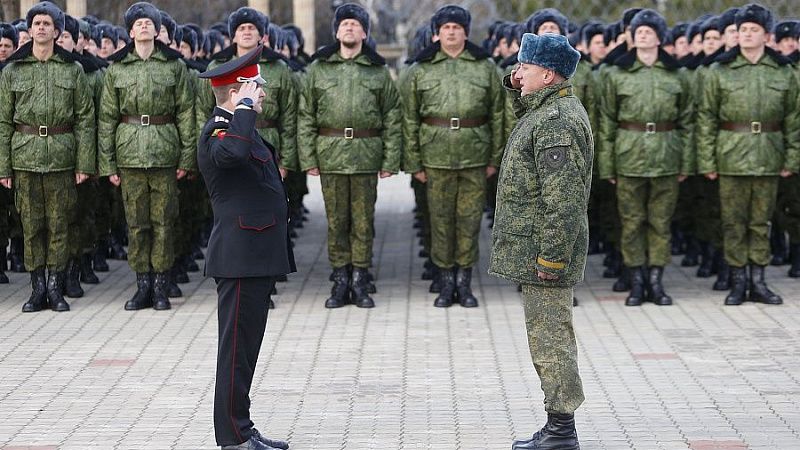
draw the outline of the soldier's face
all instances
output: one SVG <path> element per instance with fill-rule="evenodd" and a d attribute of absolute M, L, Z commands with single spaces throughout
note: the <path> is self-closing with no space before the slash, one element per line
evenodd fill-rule
<path fill-rule="evenodd" d="M 16 49 L 12 40 L 7 38 L 2 38 L 0 41 L 0 62 L 6 61 Z"/>
<path fill-rule="evenodd" d="M 675 41 L 675 57 L 680 58 L 684 57 L 690 53 L 688 38 L 684 36 L 679 36 Z"/>
<path fill-rule="evenodd" d="M 237 44 L 238 47 L 244 50 L 253 49 L 258 45 L 262 37 L 261 37 L 259 32 L 255 25 L 251 23 L 243 23 L 237 27 L 234 35 L 233 42 Z"/>
<path fill-rule="evenodd" d="M 345 19 L 340 23 L 336 33 L 336 37 L 341 43 L 347 47 L 355 46 L 364 41 L 367 37 L 365 30 L 359 21 L 354 19 Z"/>
<path fill-rule="evenodd" d="M 541 24 L 536 32 L 537 35 L 541 35 L 546 33 L 561 34 L 561 31 L 559 26 L 557 23 L 550 21 Z"/>
<path fill-rule="evenodd" d="M 739 33 L 737 28 L 735 24 L 732 24 L 725 28 L 723 35 L 723 42 L 726 49 L 730 49 L 738 45 Z"/>
<path fill-rule="evenodd" d="M 590 56 L 593 61 L 598 62 L 606 56 L 607 52 L 605 43 L 604 38 L 602 34 L 597 34 L 590 39 L 588 46 L 588 52 Z"/>
<path fill-rule="evenodd" d="M 86 48 L 88 39 L 81 33 L 79 35 L 75 50 L 78 52 L 82 53 L 85 49 Z"/>
<path fill-rule="evenodd" d="M 655 31 L 650 26 L 640 26 L 635 30 L 634 40 L 634 44 L 637 49 L 650 50 L 656 48 L 660 45 L 660 41 Z"/>
<path fill-rule="evenodd" d="M 439 28 L 439 38 L 443 46 L 447 47 L 456 48 L 463 47 L 465 44 L 467 39 L 466 30 L 461 25 L 450 22 L 451 23 L 446 23 Z"/>
<path fill-rule="evenodd" d="M 157 39 L 164 44 L 169 46 L 171 43 L 171 41 L 169 37 L 168 31 L 164 25 L 160 29 Z"/>
<path fill-rule="evenodd" d="M 180 51 L 183 56 L 183 58 L 189 60 L 193 58 L 193 53 L 191 48 L 189 44 L 185 42 L 181 42 L 179 51 Z"/>
<path fill-rule="evenodd" d="M 98 51 L 98 55 L 103 58 L 106 58 L 112 54 L 116 51 L 116 47 L 114 42 L 109 38 L 101 38 L 101 47 Z"/>
<path fill-rule="evenodd" d="M 695 35 L 694 35 L 691 41 L 690 46 L 691 53 L 696 55 L 703 51 L 703 46 L 702 37 L 699 33 Z"/>
<path fill-rule="evenodd" d="M 31 41 L 31 36 L 28 32 L 24 31 L 20 31 L 19 33 L 18 48 L 21 47 Z"/>
<path fill-rule="evenodd" d="M 34 41 L 38 44 L 46 44 L 55 40 L 58 36 L 58 32 L 54 26 L 54 23 L 52 19 L 49 15 L 35 15 L 32 21 L 32 24 L 29 30 Z"/>
<path fill-rule="evenodd" d="M 758 24 L 749 22 L 745 22 L 739 26 L 739 44 L 742 49 L 757 49 L 766 46 L 770 36 L 762 26 Z"/>
<path fill-rule="evenodd" d="M 708 30 L 703 37 L 703 51 L 706 55 L 710 55 L 717 51 L 722 45 L 721 34 L 716 30 Z"/>
<path fill-rule="evenodd" d="M 73 40 L 70 32 L 64 30 L 59 36 L 56 42 L 60 46 L 70 53 L 75 49 L 75 44 Z"/>
<path fill-rule="evenodd" d="M 520 82 L 521 88 L 521 94 L 524 96 L 542 89 L 552 83 L 553 77 L 553 71 L 537 65 L 521 63 L 513 76 Z"/>
<path fill-rule="evenodd" d="M 782 55 L 787 56 L 795 52 L 798 48 L 798 40 L 791 37 L 781 39 L 777 44 L 777 49 Z"/>
<path fill-rule="evenodd" d="M 97 54 L 98 48 L 95 41 L 93 39 L 89 39 L 85 48 L 85 50 L 91 54 L 96 56 Z"/>
<path fill-rule="evenodd" d="M 145 18 L 135 20 L 130 32 L 130 36 L 133 40 L 141 42 L 144 41 L 153 41 L 157 35 L 155 26 L 152 20 Z"/>

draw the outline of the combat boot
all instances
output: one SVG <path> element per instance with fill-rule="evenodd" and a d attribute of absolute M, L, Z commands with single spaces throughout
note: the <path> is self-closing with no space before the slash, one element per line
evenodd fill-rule
<path fill-rule="evenodd" d="M 367 293 L 370 294 L 376 294 L 377 292 L 377 288 L 374 282 L 374 276 L 368 269 L 366 272 L 366 285 Z"/>
<path fill-rule="evenodd" d="M 67 269 L 65 273 L 66 282 L 64 286 L 64 292 L 68 298 L 79 298 L 84 296 L 84 292 L 80 284 L 80 265 L 77 258 L 74 258 L 69 261 Z"/>
<path fill-rule="evenodd" d="M 352 300 L 357 307 L 362 308 L 371 308 L 375 306 L 374 300 L 369 296 L 368 287 L 369 283 L 367 269 L 355 267 L 353 271 L 351 283 Z"/>
<path fill-rule="evenodd" d="M 615 292 L 626 292 L 631 290 L 631 276 L 629 267 L 623 267 L 618 278 L 612 286 L 612 290 Z"/>
<path fill-rule="evenodd" d="M 114 230 L 110 235 L 110 251 L 109 255 L 112 259 L 119 260 L 127 260 L 127 253 L 124 248 L 123 244 L 123 240 L 124 230 Z"/>
<path fill-rule="evenodd" d="M 92 256 L 92 260 L 94 271 L 99 272 L 108 272 L 110 269 L 107 262 L 107 259 L 109 247 L 108 241 L 104 239 L 100 239 L 97 243 L 96 249 Z"/>
<path fill-rule="evenodd" d="M 544 427 L 533 435 L 531 439 L 527 440 L 513 441 L 512 450 L 580 450 L 574 418 L 574 414 L 560 414 L 548 413 L 548 420 Z"/>
<path fill-rule="evenodd" d="M 174 274 L 173 270 L 168 270 L 170 271 L 164 272 L 166 278 L 165 291 L 168 298 L 176 298 L 183 297 L 182 291 L 179 287 L 175 281 Z M 155 303 L 155 297 L 154 300 Z"/>
<path fill-rule="evenodd" d="M 436 307 L 449 307 L 452 305 L 454 298 L 456 285 L 455 284 L 455 277 L 453 268 L 444 269 L 440 268 L 439 271 L 439 280 L 441 284 L 441 288 L 439 294 L 435 300 L 434 305 Z"/>
<path fill-rule="evenodd" d="M 731 275 L 731 290 L 724 302 L 725 305 L 741 305 L 744 301 L 746 293 L 747 280 L 746 267 L 730 267 Z"/>
<path fill-rule="evenodd" d="M 622 271 L 622 257 L 620 252 L 614 251 L 610 254 L 607 266 L 603 273 L 603 278 L 609 279 L 614 278 L 618 278 Z"/>
<path fill-rule="evenodd" d="M 9 284 L 9 279 L 5 273 L 8 269 L 8 265 L 6 245 L 5 243 L 0 243 L 0 284 Z"/>
<path fill-rule="evenodd" d="M 152 297 L 153 307 L 156 310 L 168 310 L 172 308 L 168 297 L 168 292 L 169 276 L 167 272 L 159 272 L 154 274 L 153 279 L 153 293 Z"/>
<path fill-rule="evenodd" d="M 19 238 L 11 238 L 10 245 L 10 270 L 14 272 L 19 273 L 27 272 L 26 268 L 24 264 L 24 243 L 23 238 L 17 237 Z"/>
<path fill-rule="evenodd" d="M 456 280 L 456 288 L 457 298 L 462 307 L 472 308 L 478 306 L 478 299 L 473 295 L 471 287 L 472 272 L 472 268 L 460 268 L 457 269 Z"/>
<path fill-rule="evenodd" d="M 173 275 L 173 280 L 178 284 L 185 284 L 190 282 L 188 274 L 185 270 L 183 265 L 180 260 L 181 259 L 176 259 L 172 266 L 171 271 Z"/>
<path fill-rule="evenodd" d="M 645 296 L 645 281 L 644 272 L 642 267 L 633 267 L 628 269 L 628 273 L 630 274 L 631 286 L 630 293 L 625 302 L 625 306 L 639 306 L 643 303 Z"/>
<path fill-rule="evenodd" d="M 717 250 L 714 257 L 717 268 L 717 278 L 711 290 L 718 291 L 726 291 L 730 289 L 730 267 L 725 259 L 724 254 L 721 250 Z"/>
<path fill-rule="evenodd" d="M 44 268 L 39 268 L 30 273 L 32 293 L 30 297 L 26 303 L 22 306 L 22 312 L 36 312 L 40 311 L 47 306 L 47 291 Z"/>
<path fill-rule="evenodd" d="M 95 273 L 92 266 L 92 253 L 85 253 L 81 256 L 80 263 L 80 282 L 88 284 L 99 284 L 99 279 Z"/>
<path fill-rule="evenodd" d="M 662 283 L 663 267 L 655 266 L 651 266 L 649 270 L 648 285 L 649 283 L 649 300 L 658 305 L 663 306 L 672 305 L 672 298 L 666 294 Z"/>
<path fill-rule="evenodd" d="M 430 258 L 424 263 L 424 269 L 420 279 L 427 281 L 433 280 L 436 274 L 437 269 Z"/>
<path fill-rule="evenodd" d="M 787 275 L 792 278 L 800 278 L 800 245 L 796 245 L 791 245 L 791 249 L 790 253 L 791 259 L 791 267 Z"/>
<path fill-rule="evenodd" d="M 152 306 L 152 279 L 150 273 L 137 273 L 136 278 L 137 290 L 133 297 L 125 304 L 125 309 L 130 311 L 148 308 Z"/>
<path fill-rule="evenodd" d="M 771 230 L 770 237 L 771 251 L 772 257 L 770 265 L 777 266 L 781 266 L 786 264 L 786 255 L 787 251 L 786 236 L 784 231 L 775 226 L 773 226 Z"/>
<path fill-rule="evenodd" d="M 699 243 L 694 237 L 690 235 L 686 237 L 686 251 L 681 261 L 681 267 L 694 267 L 698 265 L 698 256 L 700 252 L 700 248 Z"/>
<path fill-rule="evenodd" d="M 442 288 L 442 269 L 436 267 L 435 271 L 435 275 L 429 287 L 429 293 L 440 293 Z"/>
<path fill-rule="evenodd" d="M 332 280 L 334 284 L 331 291 L 331 297 L 326 300 L 325 307 L 328 308 L 339 308 L 345 306 L 349 299 L 349 293 L 350 275 L 347 267 L 335 268 L 331 276 Z"/>
<path fill-rule="evenodd" d="M 47 297 L 52 311 L 61 312 L 65 312 L 70 310 L 70 306 L 64 298 L 63 294 L 64 288 L 64 281 L 66 277 L 66 273 L 62 271 L 60 272 L 50 272 L 47 281 Z"/>
<path fill-rule="evenodd" d="M 765 281 L 764 274 L 764 266 L 750 264 L 750 275 L 749 298 L 750 301 L 759 302 L 772 305 L 779 305 L 783 303 L 782 298 L 778 295 L 772 292 L 768 287 Z"/>
<path fill-rule="evenodd" d="M 700 278 L 710 278 L 713 274 L 713 268 L 714 262 L 713 260 L 714 250 L 712 245 L 706 242 L 701 242 L 701 248 L 700 259 L 701 261 L 696 273 L 696 276 Z"/>

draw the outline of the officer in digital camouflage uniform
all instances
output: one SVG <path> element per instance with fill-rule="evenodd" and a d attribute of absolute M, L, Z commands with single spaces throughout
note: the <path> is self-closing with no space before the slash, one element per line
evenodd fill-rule
<path fill-rule="evenodd" d="M 414 174 L 419 181 L 427 183 L 428 203 L 431 214 L 432 246 L 431 256 L 439 271 L 439 295 L 433 304 L 437 307 L 449 307 L 456 299 L 463 307 L 477 307 L 478 301 L 471 291 L 472 267 L 478 263 L 478 241 L 486 191 L 486 179 L 496 173 L 501 159 L 504 140 L 504 98 L 497 69 L 487 52 L 468 41 L 471 17 L 468 11 L 458 6 L 448 5 L 439 9 L 432 18 L 433 32 L 439 35 L 439 41 L 427 47 L 417 58 L 407 75 L 407 88 L 405 93 L 403 129 L 405 146 L 404 170 Z"/>
<path fill-rule="evenodd" d="M 173 241 L 178 198 L 177 181 L 195 168 L 196 134 L 192 85 L 186 66 L 180 60 L 180 54 L 155 39 L 161 26 L 160 11 L 148 2 L 138 2 L 125 12 L 125 22 L 135 41 L 110 57 L 113 62 L 105 76 L 98 123 L 100 175 L 108 175 L 113 185 L 121 185 L 126 216 L 129 228 L 129 264 L 136 273 L 138 290 L 125 306 L 128 311 L 151 307 L 161 311 L 171 307 L 168 297 L 169 272 L 174 260 Z"/>
<path fill-rule="evenodd" d="M 744 301 L 749 290 L 749 300 L 779 305 L 783 299 L 768 288 L 764 278 L 764 267 L 770 262 L 769 225 L 775 206 L 779 179 L 792 176 L 800 170 L 800 127 L 798 108 L 798 81 L 789 60 L 765 46 L 773 23 L 772 11 L 756 4 L 747 4 L 736 13 L 735 19 L 739 32 L 739 46 L 717 57 L 716 62 L 704 73 L 696 127 L 698 171 L 710 179 L 719 179 L 725 257 L 731 268 L 732 288 L 725 300 L 725 305 L 738 305 Z M 747 265 L 750 269 L 748 284 Z"/>
<path fill-rule="evenodd" d="M 489 273 L 521 284 L 529 346 L 534 366 L 540 378 L 548 420 L 545 426 L 529 439 L 514 442 L 512 449 L 579 450 L 574 414 L 585 398 L 577 363 L 577 348 L 572 322 L 573 286 L 583 279 L 589 237 L 587 212 L 591 183 L 594 146 L 588 115 L 575 95 L 569 79 L 575 72 L 581 54 L 571 47 L 566 37 L 554 34 L 524 34 L 519 54 L 520 67 L 502 82 L 515 99 L 515 110 L 519 119 L 506 145 L 501 168 Z"/>
<path fill-rule="evenodd" d="M 62 294 L 69 257 L 69 222 L 76 206 L 77 192 L 75 186 L 85 182 L 96 170 L 96 144 L 94 107 L 87 80 L 75 55 L 54 44 L 65 27 L 64 13 L 52 2 L 41 2 L 30 9 L 26 17 L 33 39 L 14 54 L 0 76 L 0 184 L 10 189 L 13 181 L 16 191 L 16 200 L 23 224 L 25 244 L 25 264 L 31 271 L 32 296 L 23 306 L 23 312 L 39 311 L 49 305 L 53 311 L 67 311 L 71 309 Z M 45 266 L 49 272 L 45 284 Z"/>
<path fill-rule="evenodd" d="M 631 289 L 625 305 L 638 307 L 645 299 L 660 305 L 669 305 L 673 301 L 664 291 L 662 280 L 664 267 L 670 263 L 670 225 L 678 198 L 679 183 L 694 171 L 694 155 L 691 144 L 691 129 L 694 112 L 688 81 L 679 71 L 679 63 L 658 47 L 668 31 L 665 19 L 654 10 L 646 9 L 636 13 L 631 22 L 631 32 L 634 37 L 635 48 L 616 60 L 605 75 L 600 92 L 600 117 L 598 164 L 600 177 L 616 185 L 618 209 L 622 224 L 622 246 L 623 261 L 630 275 Z"/>
<path fill-rule="evenodd" d="M 368 269 L 371 263 L 374 234 L 374 210 L 377 194 L 378 177 L 385 178 L 399 171 L 402 140 L 400 103 L 398 93 L 384 60 L 366 42 L 370 27 L 368 12 L 358 5 L 348 2 L 335 10 L 333 28 L 337 43 L 321 48 L 313 57 L 314 62 L 308 66 L 301 94 L 298 121 L 298 148 L 301 170 L 320 176 L 328 223 L 328 257 L 334 270 L 332 295 L 326 302 L 326 308 L 342 307 L 348 301 L 348 290 L 352 290 L 352 299 L 357 307 L 374 307 L 374 302 L 369 295 Z"/>

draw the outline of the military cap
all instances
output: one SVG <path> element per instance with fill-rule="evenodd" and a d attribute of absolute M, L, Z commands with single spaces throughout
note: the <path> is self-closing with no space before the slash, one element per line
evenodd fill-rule
<path fill-rule="evenodd" d="M 541 35 L 537 35 L 532 33 L 525 33 L 522 38 L 520 49 L 518 53 L 518 60 L 520 63 L 537 65 L 552 70 L 566 78 L 571 78 L 574 74 L 581 56 L 579 52 L 570 45 L 568 40 L 565 36 L 551 33 L 546 33 Z"/>
<path fill-rule="evenodd" d="M 670 31 L 670 39 L 673 43 L 680 37 L 686 35 L 689 24 L 684 22 L 680 22 L 673 27 Z"/>
<path fill-rule="evenodd" d="M 421 52 L 429 45 L 432 43 L 432 36 L 433 36 L 431 28 L 427 23 L 418 27 L 413 38 L 411 47 L 409 50 L 409 58 L 412 59 Z"/>
<path fill-rule="evenodd" d="M 96 16 L 92 15 L 85 15 L 85 16 L 81 18 L 81 20 L 86 22 L 93 26 L 99 25 L 100 21 Z"/>
<path fill-rule="evenodd" d="M 168 35 L 170 41 L 176 41 L 175 34 L 177 28 L 177 24 L 175 20 L 165 11 L 161 10 L 160 13 L 162 26 L 166 28 Z"/>
<path fill-rule="evenodd" d="M 60 32 L 64 30 L 65 22 L 65 13 L 56 5 L 49 1 L 43 1 L 36 4 L 26 13 L 26 23 L 28 30 L 32 25 L 33 18 L 37 15 L 48 15 L 52 18 L 55 28 Z"/>
<path fill-rule="evenodd" d="M 633 19 L 643 8 L 634 7 L 636 8 L 629 8 L 624 11 L 622 20 L 623 30 L 628 28 L 630 26 Z"/>
<path fill-rule="evenodd" d="M 612 42 L 616 41 L 616 40 L 623 31 L 623 25 L 621 21 L 620 21 L 607 25 L 604 31 L 604 42 L 607 46 Z"/>
<path fill-rule="evenodd" d="M 118 44 L 120 40 L 126 43 L 126 44 L 130 44 L 132 40 L 131 39 L 128 30 L 125 28 L 121 26 L 116 26 L 114 27 L 117 33 L 117 44 Z M 160 28 L 159 28 L 156 29 L 157 33 Z"/>
<path fill-rule="evenodd" d="M 209 29 L 215 30 L 219 32 L 224 36 L 228 38 L 231 38 L 229 29 L 227 23 L 219 22 L 212 24 Z"/>
<path fill-rule="evenodd" d="M 203 43 L 203 48 L 207 55 L 213 54 L 216 46 L 219 45 L 221 49 L 224 48 L 224 38 L 222 34 L 215 30 L 209 30 L 205 35 Z"/>
<path fill-rule="evenodd" d="M 604 26 L 601 22 L 597 21 L 588 21 L 584 26 L 581 33 L 581 41 L 588 45 L 594 36 L 599 35 L 603 35 L 605 30 Z"/>
<path fill-rule="evenodd" d="M 124 20 L 126 28 L 128 32 L 132 29 L 134 23 L 140 19 L 150 19 L 154 24 L 156 33 L 160 33 L 161 21 L 161 15 L 160 10 L 150 3 L 146 2 L 137 2 L 130 6 L 124 15 Z"/>
<path fill-rule="evenodd" d="M 775 35 L 775 42 L 779 42 L 785 38 L 789 38 L 798 39 L 800 36 L 800 22 L 793 20 L 788 20 L 777 23 L 773 32 Z"/>
<path fill-rule="evenodd" d="M 179 27 L 181 34 L 182 34 L 180 42 L 185 42 L 190 48 L 193 54 L 198 50 L 198 43 L 197 36 L 194 30 L 188 26 L 184 25 Z"/>
<path fill-rule="evenodd" d="M 704 37 L 707 32 L 713 30 L 720 32 L 725 31 L 720 26 L 719 16 L 712 16 L 703 22 L 700 27 L 700 34 Z"/>
<path fill-rule="evenodd" d="M 286 34 L 278 25 L 272 23 L 267 27 L 267 32 L 269 39 L 270 46 L 273 50 L 280 51 L 284 46 L 288 44 Z"/>
<path fill-rule="evenodd" d="M 455 23 L 463 27 L 468 36 L 470 32 L 471 22 L 471 13 L 466 9 L 457 5 L 446 5 L 439 8 L 433 15 L 431 20 L 433 33 L 438 34 L 440 28 L 447 23 Z M 499 27 L 495 27 L 495 34 L 497 34 Z"/>
<path fill-rule="evenodd" d="M 368 12 L 360 5 L 353 3 L 346 3 L 335 9 L 332 27 L 333 35 L 335 36 L 342 21 L 349 19 L 357 20 L 361 25 L 368 37 L 370 33 L 370 20 Z"/>
<path fill-rule="evenodd" d="M 93 34 L 94 25 L 82 19 L 78 19 L 79 27 L 79 31 L 86 39 L 90 39 Z"/>
<path fill-rule="evenodd" d="M 700 17 L 696 20 L 688 25 L 686 32 L 687 39 L 691 42 L 695 36 L 701 34 L 701 26 L 709 16 L 705 15 Z"/>
<path fill-rule="evenodd" d="M 663 16 L 656 11 L 651 9 L 641 9 L 633 18 L 630 23 L 631 33 L 635 35 L 636 30 L 641 26 L 645 26 L 649 27 L 655 31 L 660 41 L 664 42 L 667 32 L 667 23 Z"/>
<path fill-rule="evenodd" d="M 17 29 L 13 25 L 6 23 L 0 23 L 0 39 L 4 39 L 3 38 L 11 40 L 15 49 L 18 45 L 19 37 Z"/>
<path fill-rule="evenodd" d="M 77 19 L 67 14 L 65 16 L 65 20 L 64 31 L 69 32 L 74 43 L 77 44 L 80 32 L 80 25 Z"/>
<path fill-rule="evenodd" d="M 179 25 L 177 25 L 175 30 L 174 41 L 179 46 L 182 41 L 183 41 L 183 37 L 184 33 L 183 32 L 183 28 Z"/>
<path fill-rule="evenodd" d="M 761 25 L 768 33 L 772 30 L 774 21 L 772 11 L 761 5 L 753 3 L 751 3 L 740 8 L 735 17 L 735 22 L 738 27 L 745 23 L 755 23 Z"/>
<path fill-rule="evenodd" d="M 116 45 L 118 39 L 118 34 L 117 30 L 113 25 L 106 23 L 100 23 L 95 27 L 97 38 L 98 45 L 99 47 L 103 38 L 107 38 L 111 40 Z"/>
<path fill-rule="evenodd" d="M 298 46 L 298 50 L 300 51 L 304 50 L 304 46 L 305 42 L 304 37 L 300 28 L 293 24 L 285 24 L 282 28 L 290 31 L 294 34 L 297 40 Z"/>
<path fill-rule="evenodd" d="M 255 82 L 260 85 L 267 83 L 261 76 L 259 62 L 264 47 L 261 44 L 243 56 L 232 60 L 206 71 L 199 75 L 200 78 L 210 79 L 212 86 L 217 87 L 249 82 Z"/>
<path fill-rule="evenodd" d="M 529 33 L 537 33 L 540 26 L 547 22 L 553 22 L 557 24 L 562 35 L 566 35 L 568 31 L 569 25 L 568 19 L 561 12 L 554 8 L 545 8 L 535 12 L 531 15 L 530 15 L 526 21 L 526 28 Z"/>
<path fill-rule="evenodd" d="M 260 12 L 250 7 L 242 7 L 231 13 L 228 19 L 228 31 L 231 37 L 235 36 L 236 31 L 238 27 L 245 23 L 249 23 L 255 26 L 262 38 L 265 34 L 266 29 L 269 25 L 269 18 Z"/>
<path fill-rule="evenodd" d="M 197 45 L 198 49 L 202 46 L 205 40 L 205 34 L 202 28 L 198 25 L 194 23 L 188 23 L 184 25 L 187 26 L 191 28 L 194 32 L 196 36 L 197 40 Z"/>
<path fill-rule="evenodd" d="M 724 32 L 727 27 L 731 25 L 735 25 L 735 16 L 739 9 L 739 8 L 734 7 L 728 9 L 719 16 L 719 20 L 720 32 Z"/>

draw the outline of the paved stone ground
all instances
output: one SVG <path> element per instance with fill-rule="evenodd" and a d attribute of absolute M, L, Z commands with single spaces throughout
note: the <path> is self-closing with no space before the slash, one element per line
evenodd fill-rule
<path fill-rule="evenodd" d="M 484 274 L 490 234 L 485 228 L 482 238 L 482 266 L 474 287 L 481 301 L 480 309 L 435 309 L 420 274 L 421 261 L 411 225 L 412 202 L 407 177 L 381 181 L 376 228 L 377 308 L 366 311 L 352 307 L 331 311 L 322 308 L 329 289 L 323 211 L 317 182 L 307 203 L 313 212 L 296 250 L 301 271 L 279 287 L 253 389 L 253 413 L 256 424 L 267 434 L 290 439 L 293 449 L 422 449 L 463 450 L 508 449 L 512 438 L 526 436 L 543 424 L 542 395 L 528 353 L 520 300 L 514 286 Z M 627 308 L 601 277 L 600 257 L 592 256 L 587 271 L 587 282 L 576 290 L 582 304 L 574 311 L 587 401 L 577 414 L 583 449 L 692 449 L 697 450 L 800 449 L 800 296 L 797 282 L 783 277 L 784 269 L 769 268 L 769 275 L 787 303 L 779 308 L 753 304 L 723 308 L 722 294 L 709 291 L 710 282 L 674 265 L 667 270 L 666 283 L 676 306 Z M 12 274 L 12 284 L 0 287 L 0 450 L 132 449 L 215 449 L 211 417 L 216 346 L 216 313 L 214 283 L 194 275 L 171 312 L 127 312 L 121 307 L 134 290 L 134 277 L 125 264 L 112 261 L 112 269 L 98 286 L 87 286 L 87 297 L 72 301 L 72 313 L 21 314 L 20 308 L 28 293 L 27 276 Z"/>

